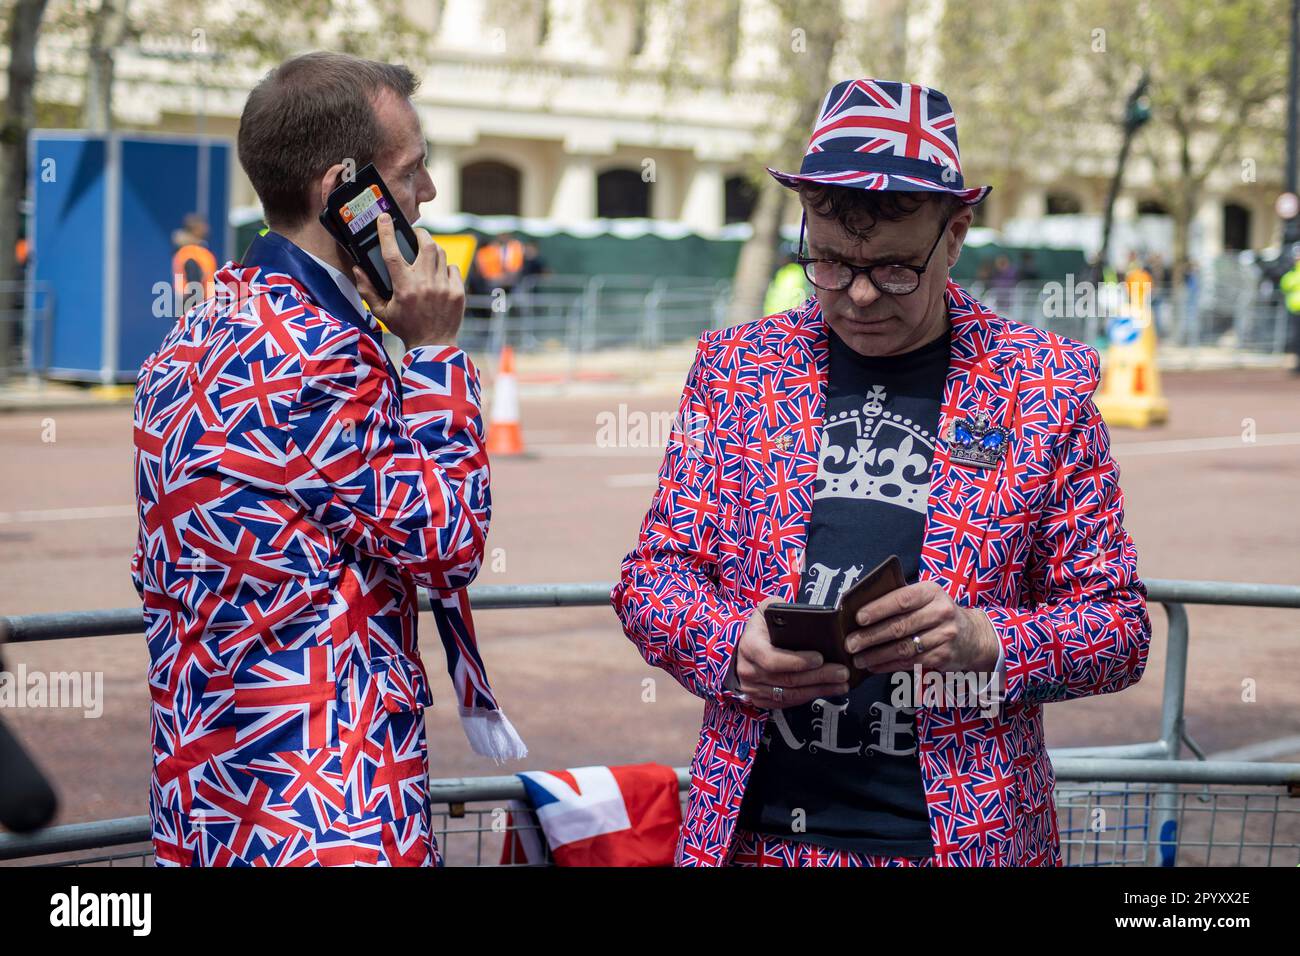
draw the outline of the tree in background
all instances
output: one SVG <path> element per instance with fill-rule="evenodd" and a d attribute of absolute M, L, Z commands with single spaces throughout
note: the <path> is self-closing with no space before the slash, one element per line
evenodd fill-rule
<path fill-rule="evenodd" d="M 1173 282 L 1176 315 L 1182 315 L 1183 274 L 1193 220 L 1209 176 L 1222 171 L 1246 183 L 1280 166 L 1285 103 L 1287 0 L 1243 0 L 1223 5 L 1187 0 L 1135 3 L 1130 0 L 1025 0 L 993 6 L 948 3 L 942 19 L 940 44 L 944 82 L 959 114 L 978 117 L 962 126 L 963 148 L 982 165 L 991 164 L 989 182 L 1004 186 L 1036 167 L 1058 169 L 1068 178 L 1083 156 L 1113 163 L 1126 99 L 1144 70 L 1150 77 L 1151 119 L 1136 136 L 1135 152 L 1149 163 L 1157 191 L 1170 210 L 1174 233 Z"/>
<path fill-rule="evenodd" d="M 727 321 L 733 324 L 761 317 L 764 294 L 776 268 L 781 226 L 797 197 L 770 177 L 764 167 L 798 170 L 825 93 L 838 80 L 866 75 L 890 79 L 908 79 L 909 55 L 907 33 L 909 13 L 924 5 L 918 0 L 880 0 L 864 5 L 832 0 L 822 3 L 808 3 L 797 0 L 771 0 L 778 12 L 782 73 L 771 80 L 771 87 L 780 105 L 773 118 L 775 134 L 770 152 L 751 158 L 751 179 L 757 196 L 750 222 L 754 231 L 740 251 Z"/>
<path fill-rule="evenodd" d="M 0 150 L 0 285 L 20 278 L 15 255 L 27 185 L 27 141 L 37 108 L 36 48 L 42 31 L 85 51 L 84 90 L 80 121 L 87 131 L 101 134 L 114 128 L 113 102 L 117 59 L 124 50 L 188 63 L 196 87 L 223 82 L 222 64 L 239 69 L 267 67 L 299 51 L 321 46 L 367 56 L 402 58 L 418 71 L 429 37 L 406 16 L 404 0 L 375 0 L 364 10 L 346 0 L 245 0 L 235 9 L 216 10 L 202 0 L 95 0 L 54 0 L 47 11 L 47 0 L 17 0 L 3 12 L 9 49 L 8 82 Z M 17 363 L 14 351 L 16 321 L 0 317 L 0 378 L 7 376 Z M 22 307 L 20 294 L 0 294 L 0 316 L 13 317 Z M 183 71 L 176 81 L 183 84 L 187 79 Z"/>
<path fill-rule="evenodd" d="M 837 48 L 849 26 L 839 2 L 804 4 L 791 0 L 776 0 L 784 43 L 781 48 L 784 76 L 780 77 L 780 98 L 785 108 L 779 111 L 778 137 L 773 154 L 752 159 L 751 183 L 755 186 L 756 199 L 750 221 L 753 232 L 741 249 L 734 277 L 728 315 L 729 325 L 761 317 L 764 294 L 775 270 L 780 240 L 780 228 L 792 200 L 791 192 L 771 178 L 763 166 L 797 170 L 822 100 L 830 84 L 831 69 Z"/>
<path fill-rule="evenodd" d="M 1108 31 L 1107 54 L 1090 62 L 1103 89 L 1120 89 L 1146 70 L 1150 75 L 1151 120 L 1135 144 L 1150 164 L 1159 195 L 1168 202 L 1174 229 L 1173 282 L 1176 315 L 1182 315 L 1183 265 L 1188 256 L 1191 227 L 1208 179 L 1216 172 L 1229 172 L 1238 182 L 1253 182 L 1263 170 L 1274 167 L 1281 181 L 1281 144 L 1285 123 L 1288 3 L 1284 0 L 1239 0 L 1223 5 L 1180 0 L 1134 6 L 1115 0 L 1081 0 L 1084 11 L 1100 23 L 1116 25 Z M 1112 102 L 1122 108 L 1124 92 Z"/>
<path fill-rule="evenodd" d="M 139 33 L 134 27 L 128 15 L 129 0 L 99 0 L 98 6 L 89 11 L 85 21 L 89 28 L 83 104 L 83 126 L 90 133 L 102 133 L 112 129 L 112 103 L 115 69 L 115 57 L 118 50 L 128 38 L 138 39 Z M 81 4 L 74 3 L 68 9 L 69 13 Z"/>
<path fill-rule="evenodd" d="M 222 79 L 219 64 L 226 63 L 239 68 L 269 66 L 305 49 L 324 48 L 375 58 L 402 58 L 416 67 L 429 37 L 408 15 L 405 0 L 373 0 L 363 5 L 341 0 L 251 0 L 222 8 L 206 0 L 57 0 L 50 17 L 50 31 L 84 46 L 86 56 L 84 78 L 83 127 L 92 133 L 113 129 L 113 100 L 117 58 L 125 51 L 192 63 L 195 85 L 212 85 Z"/>
<path fill-rule="evenodd" d="M 746 176 L 755 191 L 749 222 L 753 232 L 740 251 L 734 276 L 727 322 L 733 323 L 761 317 L 764 294 L 776 267 L 781 228 L 793 196 L 770 177 L 763 167 L 797 168 L 839 53 L 854 47 L 854 38 L 871 47 L 878 62 L 905 53 L 899 23 L 905 25 L 906 5 L 902 0 L 873 0 L 870 10 L 857 20 L 847 17 L 843 0 L 813 3 L 802 0 L 765 0 L 780 57 L 775 74 L 748 87 L 769 105 L 771 127 L 757 154 L 746 158 Z M 733 70 L 743 49 L 742 31 L 757 5 L 732 0 L 595 0 L 586 7 L 589 29 L 625 22 L 635 23 L 634 55 L 641 51 L 647 31 L 663 31 L 657 39 L 664 52 L 652 74 L 660 87 L 659 102 L 670 102 L 673 91 L 709 87 L 730 91 L 734 88 Z M 505 9 L 518 16 L 533 6 L 532 0 L 502 0 Z M 629 80 L 636 68 L 629 57 L 624 73 Z M 882 23 L 885 28 L 885 42 L 881 42 Z"/>
<path fill-rule="evenodd" d="M 1081 133 L 1081 92 L 1070 80 L 1081 50 L 1086 51 L 1088 34 L 1072 23 L 1070 4 L 1052 0 L 1018 0 L 1014 3 L 978 4 L 946 2 L 936 38 L 939 54 L 939 86 L 949 98 L 958 118 L 965 179 L 993 185 L 996 194 L 1022 178 L 1026 170 L 1068 163 Z M 979 176 L 971 175 L 971 166 L 979 167 Z"/>
<path fill-rule="evenodd" d="M 17 325 L 15 319 L 22 306 L 22 294 L 10 291 L 10 284 L 20 278 L 16 254 L 22 212 L 22 201 L 27 180 L 27 138 L 33 124 L 36 71 L 36 49 L 47 0 L 17 0 L 9 9 L 7 31 L 9 58 L 3 127 L 0 131 L 0 291 L 0 366 L 0 381 L 8 377 L 15 363 L 14 349 Z"/>

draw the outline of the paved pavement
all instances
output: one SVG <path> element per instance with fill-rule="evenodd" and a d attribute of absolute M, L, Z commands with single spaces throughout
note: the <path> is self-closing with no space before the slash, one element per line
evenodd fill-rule
<path fill-rule="evenodd" d="M 1169 373 L 1163 380 L 1172 404 L 1172 424 L 1144 432 L 1116 431 L 1114 441 L 1143 576 L 1300 584 L 1300 380 L 1280 369 Z M 494 462 L 495 517 L 482 584 L 612 580 L 648 502 L 661 449 L 655 429 L 675 409 L 675 395 L 606 389 L 579 397 L 525 399 L 523 420 L 530 458 Z M 127 568 L 135 533 L 132 499 L 130 408 L 20 410 L 0 417 L 0 610 L 14 613 L 127 606 L 136 601 Z M 609 608 L 481 612 L 484 652 L 500 698 L 532 749 L 528 767 L 547 768 L 654 760 L 679 765 L 690 759 L 702 706 L 663 673 L 649 669 L 621 633 Z M 64 793 L 64 822 L 144 813 L 148 770 L 146 655 L 139 635 L 10 647 L 6 664 L 48 670 L 89 670 L 104 673 L 104 713 L 95 720 L 60 709 L 7 711 L 3 716 L 31 746 Z M 1286 610 L 1191 607 L 1192 645 L 1187 697 L 1188 731 L 1207 752 L 1259 746 L 1284 737 L 1295 741 L 1254 751 L 1273 759 L 1300 758 L 1300 614 Z M 1164 657 L 1164 613 L 1152 608 L 1156 636 L 1145 680 L 1124 693 L 1047 707 L 1048 745 L 1061 747 L 1146 740 L 1157 735 Z M 427 618 L 420 622 L 436 705 L 428 714 L 434 776 L 502 773 L 469 752 L 459 728 L 437 642 Z M 643 429 L 648 447 L 600 447 L 601 424 Z M 1253 681 L 1255 700 L 1242 700 Z M 1258 441 L 1242 440 L 1252 427 Z"/>

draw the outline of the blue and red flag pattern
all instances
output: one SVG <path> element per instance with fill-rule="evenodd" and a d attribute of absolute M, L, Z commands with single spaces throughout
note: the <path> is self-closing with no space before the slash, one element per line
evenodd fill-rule
<path fill-rule="evenodd" d="M 181 318 L 140 370 L 135 407 L 135 464 L 140 530 L 131 570 L 146 611 L 153 762 L 149 804 L 159 865 L 430 865 L 440 860 L 429 822 L 428 763 L 423 711 L 431 702 L 427 674 L 417 646 L 417 587 L 429 587 L 454 607 L 479 568 L 490 511 L 478 374 L 463 351 L 453 348 L 421 347 L 406 353 L 400 385 L 391 374 L 376 336 L 323 310 L 294 276 L 229 264 L 215 275 L 216 295 Z M 482 670 L 476 653 L 468 653 L 465 668 Z"/>
<path fill-rule="evenodd" d="M 525 785 L 528 803 L 535 814 L 556 865 L 572 867 L 605 866 L 671 866 L 682 822 L 680 794 L 676 772 L 670 767 L 652 763 L 611 767 L 598 766 L 547 772 L 523 772 L 518 775 Z M 507 852 L 522 853 L 523 861 L 534 862 L 536 855 L 521 840 L 516 848 L 507 845 Z"/>
<path fill-rule="evenodd" d="M 804 182 L 871 190 L 949 192 L 971 205 L 982 200 L 991 189 L 986 186 L 965 187 L 962 169 L 955 114 L 946 96 L 938 90 L 912 83 L 866 78 L 837 82 L 824 99 L 807 146 L 799 173 L 769 172 L 786 186 L 795 187 Z"/>
<path fill-rule="evenodd" d="M 921 579 L 937 581 L 957 603 L 987 612 L 1004 650 L 1006 677 L 1001 706 L 992 718 L 973 708 L 918 707 L 916 737 L 937 862 L 941 865 L 1060 865 L 1059 837 L 1053 801 L 1054 776 L 1043 738 L 1042 704 L 1122 690 L 1139 679 L 1146 664 L 1151 628 L 1132 541 L 1123 526 L 1124 501 L 1106 427 L 1091 397 L 1099 381 L 1099 355 L 1090 346 L 997 316 L 951 281 L 945 292 L 952 329 L 952 359 L 944 390 L 921 556 Z M 737 643 L 754 608 L 766 597 L 796 601 L 818 464 L 828 358 L 827 330 L 814 296 L 798 309 L 702 335 L 659 475 L 658 488 L 611 598 L 626 632 L 648 662 L 665 670 L 706 703 L 677 858 L 679 865 L 724 865 L 733 853 L 736 818 L 768 714 L 724 685 Z M 949 426 L 982 413 L 1011 434 L 1006 453 L 994 469 L 953 460 Z"/>

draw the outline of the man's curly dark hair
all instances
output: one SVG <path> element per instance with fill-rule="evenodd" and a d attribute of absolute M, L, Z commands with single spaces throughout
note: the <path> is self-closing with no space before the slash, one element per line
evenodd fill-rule
<path fill-rule="evenodd" d="M 866 241 L 878 221 L 898 221 L 907 218 L 929 203 L 938 205 L 941 219 L 946 220 L 964 205 L 958 197 L 947 193 L 918 191 L 888 191 L 866 190 L 824 184 L 801 184 L 798 191 L 808 208 L 820 216 L 836 220 L 849 234 Z"/>

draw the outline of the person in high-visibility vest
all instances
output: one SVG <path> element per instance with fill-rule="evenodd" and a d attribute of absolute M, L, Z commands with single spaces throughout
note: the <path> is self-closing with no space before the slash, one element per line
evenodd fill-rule
<path fill-rule="evenodd" d="M 765 294 L 763 309 L 765 315 L 772 315 L 794 309 L 803 304 L 812 294 L 802 265 L 796 260 L 796 256 L 792 253 L 786 256 L 786 262 L 776 272 Z"/>
<path fill-rule="evenodd" d="M 213 282 L 217 266 L 216 258 L 207 246 L 208 223 L 198 214 L 190 214 L 185 217 L 182 227 L 173 233 L 172 240 L 176 248 L 172 262 L 172 273 L 176 297 L 176 315 L 183 314 L 190 305 L 211 297 L 214 290 Z"/>
<path fill-rule="evenodd" d="M 1136 253 L 1131 252 L 1129 265 L 1124 279 L 1130 308 L 1134 317 L 1145 316 L 1147 308 L 1151 305 L 1152 287 L 1152 276 L 1143 266 Z"/>
<path fill-rule="evenodd" d="M 523 271 L 525 263 L 525 249 L 523 243 L 508 233 L 504 233 L 497 236 L 492 242 L 484 244 L 476 255 L 474 264 L 481 280 L 488 289 L 497 288 L 510 289 L 516 284 Z"/>
<path fill-rule="evenodd" d="M 1290 337 L 1291 349 L 1297 360 L 1292 370 L 1294 374 L 1300 375 L 1300 328 L 1296 327 L 1300 324 L 1300 252 L 1297 252 L 1292 268 L 1280 278 L 1279 286 L 1284 295 L 1285 305 L 1290 315 Z"/>

